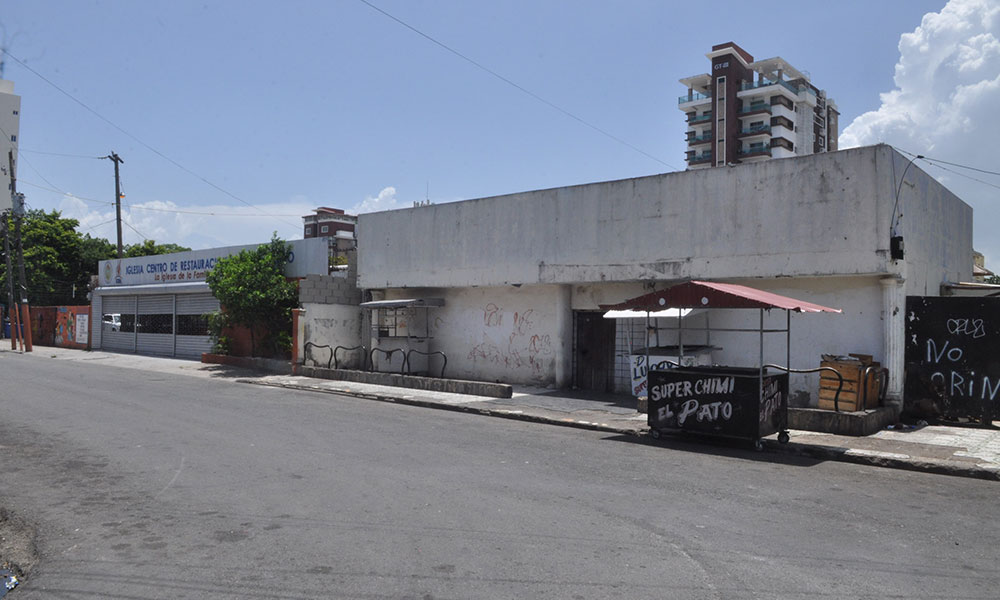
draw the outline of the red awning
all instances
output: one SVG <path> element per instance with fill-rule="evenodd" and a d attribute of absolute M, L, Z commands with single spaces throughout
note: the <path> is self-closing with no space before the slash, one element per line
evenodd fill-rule
<path fill-rule="evenodd" d="M 670 288 L 636 297 L 618 304 L 599 306 L 603 310 L 628 310 L 659 311 L 668 308 L 735 308 L 782 309 L 800 312 L 821 312 L 842 313 L 840 309 L 835 309 L 740 285 L 699 281 L 690 281 Z"/>

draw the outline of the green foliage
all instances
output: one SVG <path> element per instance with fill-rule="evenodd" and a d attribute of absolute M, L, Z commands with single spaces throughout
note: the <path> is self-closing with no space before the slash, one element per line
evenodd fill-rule
<path fill-rule="evenodd" d="M 62 217 L 58 211 L 28 210 L 22 222 L 22 233 L 27 283 L 27 295 L 30 303 L 36 305 L 59 305 L 88 304 L 87 294 L 91 275 L 97 274 L 98 262 L 117 257 L 117 247 L 107 240 L 79 234 L 76 230 L 79 224 L 77 220 Z M 156 244 L 152 239 L 140 244 L 128 246 L 126 254 L 131 257 L 189 250 L 175 244 Z M 2 245 L 0 248 L 0 299 L 6 300 L 8 287 Z M 15 270 L 14 281 L 18 282 L 15 254 L 14 225 L 11 220 L 9 227 L 11 235 L 12 266 Z"/>
<path fill-rule="evenodd" d="M 1000 275 L 992 275 L 985 278 L 983 282 L 990 284 L 1000 284 Z"/>
<path fill-rule="evenodd" d="M 283 270 L 292 254 L 290 246 L 274 234 L 270 242 L 219 260 L 207 276 L 207 282 L 213 294 L 219 301 L 233 323 L 248 328 L 251 335 L 251 355 L 257 355 L 256 331 L 264 330 L 268 333 L 263 345 L 272 353 L 282 353 L 280 337 L 281 332 L 289 332 L 291 327 L 291 309 L 297 307 L 298 297 L 295 283 L 286 279 Z"/>
<path fill-rule="evenodd" d="M 221 354 L 226 355 L 230 354 L 230 342 L 229 338 L 223 335 L 224 330 L 232 325 L 231 320 L 228 313 L 217 311 L 206 315 L 208 327 L 208 332 L 213 344 L 212 352 L 215 354 Z"/>
<path fill-rule="evenodd" d="M 123 254 L 127 258 L 168 254 L 178 252 L 188 251 L 191 249 L 175 244 L 156 244 L 154 240 L 146 240 L 140 244 L 127 245 L 123 250 Z"/>

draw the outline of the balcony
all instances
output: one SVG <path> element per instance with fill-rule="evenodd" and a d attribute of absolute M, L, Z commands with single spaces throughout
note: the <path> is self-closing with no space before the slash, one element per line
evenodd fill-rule
<path fill-rule="evenodd" d="M 771 113 L 771 105 L 766 103 L 755 103 L 740 110 L 738 114 L 740 117 L 756 114 Z"/>
<path fill-rule="evenodd" d="M 687 123 L 690 124 L 702 123 L 711 121 L 712 117 L 712 113 L 710 112 L 705 113 L 705 114 L 687 118 Z"/>
<path fill-rule="evenodd" d="M 749 137 L 761 135 L 769 135 L 771 131 L 771 125 L 756 125 L 740 131 L 737 137 Z"/>
<path fill-rule="evenodd" d="M 678 105 L 683 105 L 689 103 L 695 104 L 711 100 L 712 96 L 709 94 L 697 93 L 693 93 L 690 95 L 685 95 L 679 96 L 678 101 Z"/>
<path fill-rule="evenodd" d="M 788 90 L 793 94 L 797 96 L 801 89 L 799 86 L 795 86 L 785 81 L 778 81 L 764 80 L 757 82 L 743 83 L 741 86 L 740 91 L 746 91 L 776 85 L 780 85 Z"/>
<path fill-rule="evenodd" d="M 697 153 L 692 151 L 687 152 L 686 160 L 690 166 L 692 165 L 710 162 L 712 161 L 712 155 L 711 151 L 705 151 L 701 153 Z"/>
<path fill-rule="evenodd" d="M 711 142 L 713 138 L 712 134 L 713 133 L 709 132 L 699 136 L 691 136 L 686 139 L 689 146 L 697 145 Z"/>
<path fill-rule="evenodd" d="M 741 150 L 737 153 L 740 158 L 750 158 L 764 156 L 771 156 L 770 144 L 753 144 Z"/>

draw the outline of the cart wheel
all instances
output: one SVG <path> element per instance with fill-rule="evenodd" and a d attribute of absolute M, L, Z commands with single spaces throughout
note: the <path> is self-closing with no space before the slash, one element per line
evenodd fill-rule
<path fill-rule="evenodd" d="M 760 451 L 762 451 L 764 446 L 762 440 L 760 439 L 755 439 L 754 442 L 754 446 L 755 450 Z"/>
<path fill-rule="evenodd" d="M 790 440 L 790 436 L 787 431 L 783 431 L 779 433 L 777 440 L 781 444 L 787 444 Z"/>
<path fill-rule="evenodd" d="M 661 433 L 659 429 L 654 428 L 650 430 L 650 435 L 655 439 L 660 439 L 662 434 Z"/>

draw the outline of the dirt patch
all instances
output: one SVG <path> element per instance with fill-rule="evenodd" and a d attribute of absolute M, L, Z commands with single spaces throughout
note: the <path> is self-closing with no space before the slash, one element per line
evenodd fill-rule
<path fill-rule="evenodd" d="M 0 566 L 13 572 L 20 580 L 24 580 L 38 561 L 38 557 L 35 542 L 35 530 L 26 521 L 6 510 L 0 507 Z"/>

